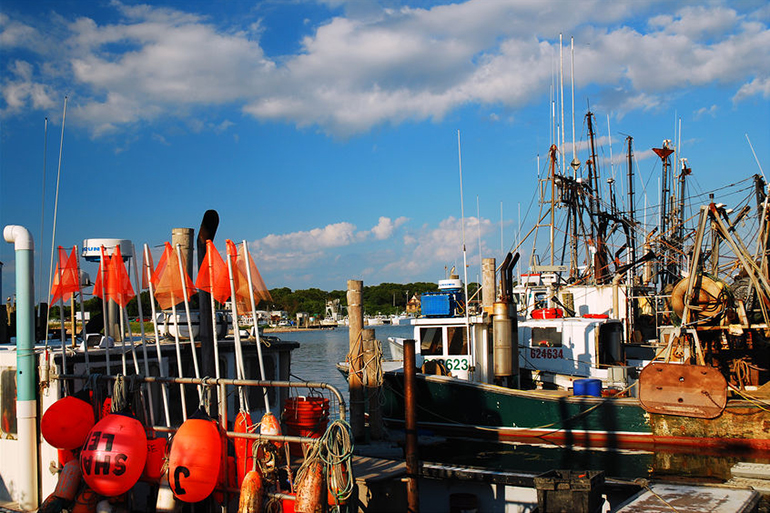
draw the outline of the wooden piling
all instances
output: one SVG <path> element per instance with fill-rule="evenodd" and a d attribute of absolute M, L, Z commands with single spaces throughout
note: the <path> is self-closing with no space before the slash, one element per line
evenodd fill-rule
<path fill-rule="evenodd" d="M 404 381 L 405 403 L 405 452 L 407 496 L 407 513 L 419 513 L 419 499 L 418 480 L 419 470 L 418 447 L 416 412 L 416 384 L 415 339 L 406 339 L 403 344 L 404 356 Z"/>
<path fill-rule="evenodd" d="M 381 378 L 382 374 L 376 370 L 381 369 L 382 361 L 382 353 L 379 347 L 379 342 L 375 338 L 375 329 L 363 329 L 362 333 L 363 359 L 365 368 L 364 377 L 364 383 L 368 405 L 369 419 L 369 435 L 371 440 L 381 440 L 383 437 L 383 429 L 382 414 L 380 404 L 381 391 L 382 387 Z"/>
<path fill-rule="evenodd" d="M 348 379 L 349 383 L 350 417 L 350 423 L 353 436 L 357 442 L 363 441 L 365 436 L 364 411 L 364 392 L 362 379 L 362 352 L 361 333 L 363 326 L 363 304 L 362 299 L 363 281 L 357 280 L 347 280 L 347 296 L 349 327 L 349 351 L 348 355 L 349 367 Z"/>

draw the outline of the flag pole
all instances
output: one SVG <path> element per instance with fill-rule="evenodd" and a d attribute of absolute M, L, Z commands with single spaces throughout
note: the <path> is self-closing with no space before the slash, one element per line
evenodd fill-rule
<path fill-rule="evenodd" d="M 66 374 L 67 370 L 66 345 L 66 341 L 64 323 L 65 318 L 64 309 L 63 294 L 59 293 L 59 304 L 60 310 L 59 314 L 60 320 L 60 334 L 61 344 L 62 366 L 62 373 Z M 61 258 L 61 253 L 62 249 L 60 245 L 57 251 L 59 262 L 57 268 L 57 272 L 60 290 L 63 287 L 62 283 L 63 281 L 63 272 Z M 68 387 L 66 382 L 64 386 L 66 392 Z"/>
<path fill-rule="evenodd" d="M 245 374 L 242 348 L 238 323 L 237 300 L 234 277 L 234 271 L 232 263 L 232 257 L 236 255 L 230 255 L 229 246 L 228 244 L 227 253 L 227 260 L 228 274 L 231 292 L 231 313 L 233 320 L 233 328 L 236 351 L 236 370 L 239 379 L 245 379 Z M 250 412 L 247 398 L 244 392 L 243 387 L 239 386 L 239 398 L 241 411 Z M 230 241 L 231 244 L 235 245 Z"/>
<path fill-rule="evenodd" d="M 107 311 L 106 288 L 106 266 L 105 249 L 103 245 L 100 248 L 100 268 L 99 270 L 101 282 L 101 289 L 102 309 L 103 323 L 105 354 L 106 371 L 107 375 L 111 375 L 110 351 L 109 333 Z"/>
<path fill-rule="evenodd" d="M 160 376 L 165 377 L 165 372 L 162 363 L 162 354 L 160 346 L 160 336 L 157 323 L 157 317 L 155 305 L 154 290 L 152 280 L 152 275 L 153 271 L 150 264 L 149 246 L 145 243 L 143 247 L 144 257 L 144 264 L 150 298 L 152 320 L 155 338 L 155 344 Z M 164 408 L 166 427 L 171 427 L 169 407 L 168 386 L 164 381 L 161 385 Z"/>
<path fill-rule="evenodd" d="M 174 321 L 174 338 L 177 360 L 177 365 L 179 377 L 184 377 L 179 334 L 179 325 L 175 299 L 172 291 L 172 314 Z M 184 386 L 184 384 L 180 383 L 180 388 L 183 416 L 183 420 L 187 420 L 186 396 Z"/>
<path fill-rule="evenodd" d="M 116 290 L 118 291 L 120 301 L 118 303 L 121 308 L 121 338 L 124 355 L 124 375 L 128 373 L 125 370 L 125 341 L 124 339 L 127 333 L 129 337 L 129 343 L 132 354 L 132 358 L 134 366 L 134 370 L 136 374 L 140 374 L 138 359 L 133 341 L 133 334 L 128 317 L 127 308 L 128 301 L 126 300 L 127 292 L 124 288 L 124 278 L 129 280 L 128 286 L 131 287 L 130 280 L 124 264 L 122 253 L 118 244 L 115 250 L 113 257 L 116 255 L 120 257 L 113 265 L 116 266 L 113 278 L 118 281 Z M 133 290 L 130 291 L 133 295 Z"/>
<path fill-rule="evenodd" d="M 149 371 L 148 358 L 146 346 L 146 335 L 144 327 L 144 320 L 141 296 L 142 288 L 139 280 L 138 267 L 138 261 L 134 244 L 131 242 L 131 253 L 134 260 L 133 272 L 136 285 L 137 294 L 136 296 L 138 309 L 141 341 L 142 345 L 143 360 L 143 364 L 145 376 L 150 376 Z M 149 385 L 143 381 L 142 391 L 147 395 L 149 406 L 149 416 L 151 421 L 151 425 L 155 426 L 154 409 L 152 395 L 149 391 Z"/>
<path fill-rule="evenodd" d="M 188 329 L 194 369 L 196 379 L 200 379 L 200 373 L 195 344 L 195 340 L 192 328 L 191 314 L 189 304 L 187 288 L 187 276 L 181 253 L 181 244 L 176 244 L 176 251 L 179 264 L 179 269 L 182 286 L 184 303 L 187 320 Z M 200 404 L 203 404 L 203 400 L 202 385 L 198 385 L 197 388 Z M 176 323 L 177 331 L 179 331 L 178 319 Z"/>
<path fill-rule="evenodd" d="M 264 361 L 262 353 L 261 342 L 258 330 L 257 323 L 256 305 L 253 287 L 253 280 L 251 270 L 251 257 L 246 240 L 242 240 L 245 261 L 251 308 L 254 325 L 257 352 L 260 371 L 262 380 L 267 380 L 264 367 Z M 263 394 L 266 411 L 271 413 L 267 389 L 263 387 Z"/>
<path fill-rule="evenodd" d="M 213 291 L 214 286 L 213 255 L 208 253 L 211 251 L 216 251 L 215 247 L 212 241 L 206 241 L 207 247 L 207 255 L 206 262 L 209 268 L 209 285 L 211 289 L 209 296 L 210 296 L 211 312 L 213 331 L 213 345 L 215 357 L 215 376 L 218 380 L 221 377 L 218 342 L 215 301 Z"/>
<path fill-rule="evenodd" d="M 86 326 L 84 304 L 84 300 L 80 277 L 80 256 L 77 245 L 73 246 L 76 258 L 76 271 L 78 290 L 80 297 L 80 305 L 81 319 L 83 324 L 82 337 L 83 340 L 84 354 L 87 374 L 90 374 L 90 364 L 87 340 Z"/>

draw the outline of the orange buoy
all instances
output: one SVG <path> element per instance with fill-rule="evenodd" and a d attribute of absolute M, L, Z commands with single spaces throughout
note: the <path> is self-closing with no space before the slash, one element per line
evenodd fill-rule
<path fill-rule="evenodd" d="M 54 490 L 53 495 L 57 497 L 68 501 L 72 501 L 75 499 L 81 480 L 81 473 L 79 463 L 78 461 L 73 459 L 66 463 L 60 472 L 57 484 Z"/>
<path fill-rule="evenodd" d="M 60 399 L 48 408 L 41 418 L 40 429 L 45 440 L 52 446 L 58 449 L 75 449 L 82 446 L 95 421 L 93 408 L 90 403 L 76 396 L 72 395 Z"/>
<path fill-rule="evenodd" d="M 220 473 L 222 450 L 222 444 L 219 430 L 217 424 L 209 418 L 192 417 L 183 423 L 173 438 L 169 458 L 169 483 L 175 497 L 182 501 L 190 503 L 201 501 L 210 495 L 216 486 Z"/>
<path fill-rule="evenodd" d="M 158 481 L 162 475 L 166 449 L 167 440 L 163 437 L 147 438 L 147 456 L 144 469 L 142 475 L 145 478 L 154 481 Z"/>
<path fill-rule="evenodd" d="M 237 484 L 239 489 L 246 474 L 253 468 L 253 441 L 241 438 L 235 438 L 234 441 L 236 460 L 237 474 Z M 252 425 L 252 421 L 250 413 L 245 411 L 240 411 L 236 417 L 233 430 L 237 433 L 247 433 Z"/>
<path fill-rule="evenodd" d="M 238 513 L 260 513 L 262 510 L 262 504 L 264 497 L 264 489 L 261 471 L 257 468 L 256 470 L 249 471 L 245 476 L 242 484 L 240 488 L 240 496 L 239 500 Z"/>
<path fill-rule="evenodd" d="M 98 494 L 109 497 L 123 494 L 135 485 L 141 475 L 145 466 L 147 454 L 147 442 L 144 427 L 136 418 L 122 414 L 110 414 L 95 424 L 91 430 L 80 454 L 80 463 L 83 479 Z"/>
<path fill-rule="evenodd" d="M 296 490 L 296 501 L 294 507 L 295 513 L 314 513 L 317 507 L 321 504 L 323 492 L 323 466 L 319 459 L 310 464 L 300 482 L 297 483 Z"/>
<path fill-rule="evenodd" d="M 264 435 L 276 435 L 280 436 L 282 434 L 280 425 L 277 419 L 271 412 L 266 412 L 263 416 L 260 423 L 260 433 Z M 273 441 L 274 445 L 279 449 L 283 447 L 283 442 Z"/>

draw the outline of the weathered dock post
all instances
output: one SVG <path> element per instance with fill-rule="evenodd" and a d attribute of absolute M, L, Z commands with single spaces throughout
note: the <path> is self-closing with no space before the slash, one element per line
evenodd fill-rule
<path fill-rule="evenodd" d="M 362 379 L 362 350 L 361 335 L 363 324 L 363 304 L 362 299 L 363 281 L 357 280 L 347 280 L 347 298 L 349 321 L 349 351 L 348 355 L 349 367 L 348 379 L 349 383 L 350 415 L 350 421 L 352 433 L 356 441 L 363 441 L 365 435 L 364 410 L 364 392 Z"/>
<path fill-rule="evenodd" d="M 381 363 L 382 353 L 379 349 L 379 343 L 375 338 L 375 329 L 362 329 L 363 360 L 365 369 L 364 376 L 364 382 L 367 399 L 369 415 L 369 434 L 371 440 L 381 440 L 383 437 L 383 430 L 382 415 L 380 405 L 380 397 L 382 384 L 381 381 L 382 374 L 376 370 L 381 368 Z"/>
<path fill-rule="evenodd" d="M 419 499 L 418 482 L 419 468 L 416 411 L 416 397 L 415 384 L 416 378 L 415 339 L 406 339 L 403 344 L 404 356 L 404 384 L 405 406 L 405 452 L 407 496 L 407 512 L 412 513 L 419 513 Z"/>

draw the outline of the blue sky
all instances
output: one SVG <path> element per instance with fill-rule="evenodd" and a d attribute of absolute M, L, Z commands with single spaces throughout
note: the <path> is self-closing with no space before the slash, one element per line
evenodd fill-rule
<path fill-rule="evenodd" d="M 648 183 L 648 202 L 657 201 L 656 181 L 661 169 L 649 150 L 667 139 L 681 138 L 680 153 L 693 169 L 692 191 L 701 193 L 751 177 L 760 170 L 746 138 L 747 133 L 763 169 L 770 170 L 770 4 L 763 0 L 734 2 L 483 0 L 462 2 L 305 0 L 173 2 L 3 0 L 0 9 L 0 223 L 27 226 L 43 254 L 44 280 L 47 284 L 64 96 L 68 96 L 55 244 L 70 247 L 86 238 L 115 237 L 160 247 L 175 227 L 198 228 L 205 209 L 217 209 L 221 220 L 215 243 L 224 251 L 224 239 L 247 240 L 268 287 L 345 289 L 347 279 L 362 279 L 367 284 L 443 279 L 446 266 L 463 265 L 457 133 L 461 131 L 465 224 L 470 280 L 478 275 L 479 254 L 500 258 L 515 240 L 520 219 L 524 232 L 535 222 L 528 212 L 551 140 L 552 84 L 558 92 L 559 34 L 564 34 L 565 160 L 571 161 L 570 37 L 574 37 L 576 137 L 581 161 L 587 159 L 584 115 L 588 104 L 595 115 L 604 175 L 625 173 L 623 139 L 633 135 L 640 183 Z M 14 292 L 13 245 L 0 244 L 4 296 Z M 47 150 L 44 158 L 44 119 L 49 119 Z"/>

